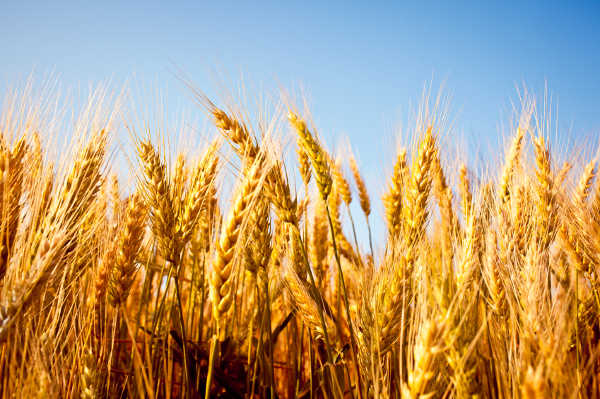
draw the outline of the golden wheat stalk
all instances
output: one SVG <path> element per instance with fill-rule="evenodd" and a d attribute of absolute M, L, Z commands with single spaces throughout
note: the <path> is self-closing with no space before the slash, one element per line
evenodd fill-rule
<path fill-rule="evenodd" d="M 230 311 L 234 296 L 234 279 L 235 253 L 238 248 L 242 227 L 250 209 L 250 204 L 254 201 L 258 191 L 260 180 L 260 173 L 261 165 L 257 163 L 253 165 L 244 178 L 244 181 L 237 195 L 234 203 L 222 228 L 220 237 L 216 247 L 213 263 L 213 272 L 211 280 L 211 295 L 213 306 L 213 313 L 220 341 L 224 340 L 226 332 L 225 326 L 226 314 Z"/>
<path fill-rule="evenodd" d="M 326 201 L 331 191 L 332 183 L 332 179 L 329 166 L 326 155 L 322 148 L 308 129 L 304 121 L 302 121 L 296 114 L 289 112 L 288 119 L 295 129 L 298 136 L 301 146 L 308 156 L 314 169 L 315 177 L 321 198 Z"/>
<path fill-rule="evenodd" d="M 139 195 L 135 194 L 129 200 L 124 219 L 124 224 L 117 241 L 114 263 L 111 268 L 109 280 L 109 299 L 111 304 L 116 307 L 125 303 L 135 276 L 137 268 L 136 259 L 140 249 L 144 234 L 146 211 L 142 200 Z"/>

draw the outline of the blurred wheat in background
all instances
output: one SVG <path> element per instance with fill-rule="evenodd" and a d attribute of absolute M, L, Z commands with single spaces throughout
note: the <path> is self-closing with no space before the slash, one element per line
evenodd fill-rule
<path fill-rule="evenodd" d="M 273 107 L 269 120 L 247 116 L 246 110 L 231 104 L 217 105 L 198 93 L 199 111 L 212 119 L 211 138 L 197 148 L 173 151 L 152 127 L 128 125 L 132 145 L 121 147 L 134 167 L 118 171 L 112 160 L 114 131 L 123 125 L 118 105 L 108 105 L 101 93 L 92 97 L 73 127 L 68 154 L 58 145 L 51 123 L 42 123 L 41 104 L 8 101 L 0 120 L 0 391 L 2 397 L 162 398 L 179 397 L 276 398 L 530 398 L 599 396 L 600 304 L 600 185 L 596 181 L 598 159 L 551 151 L 551 123 L 531 98 L 525 98 L 506 146 L 504 162 L 472 166 L 461 162 L 442 144 L 446 127 L 435 114 L 423 111 L 391 165 L 381 165 L 391 171 L 381 199 L 369 192 L 352 151 L 328 151 L 307 113 L 286 102 Z M 371 235 L 371 207 L 383 207 L 387 231 L 383 243 Z"/>

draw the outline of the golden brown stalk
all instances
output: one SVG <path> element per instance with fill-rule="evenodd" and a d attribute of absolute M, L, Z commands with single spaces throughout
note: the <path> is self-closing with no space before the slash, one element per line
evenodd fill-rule
<path fill-rule="evenodd" d="M 427 206 L 431 185 L 431 163 L 435 153 L 435 139 L 432 133 L 432 128 L 428 127 L 423 138 L 419 144 L 418 151 L 411 168 L 411 178 L 408 191 L 406 194 L 405 206 L 403 208 L 403 219 L 404 233 L 407 240 L 407 246 L 410 250 L 424 235 L 428 215 Z M 409 254 L 407 259 L 408 264 L 412 264 L 412 255 Z"/>
<path fill-rule="evenodd" d="M 114 264 L 111 268 L 109 280 L 109 299 L 111 304 L 116 307 L 125 303 L 137 269 L 136 258 L 140 250 L 144 234 L 146 212 L 141 197 L 135 193 L 129 200 L 125 216 L 123 228 L 120 233 L 116 246 L 116 256 L 114 260 Z"/>
<path fill-rule="evenodd" d="M 230 116 L 226 113 L 216 107 L 211 102 L 210 106 L 214 119 L 215 123 L 222 131 L 231 143 L 238 154 L 248 167 L 253 164 L 259 161 L 260 149 L 245 124 Z M 273 204 L 276 212 L 279 218 L 282 222 L 291 224 L 297 227 L 298 222 L 297 215 L 297 203 L 296 199 L 292 199 L 290 188 L 283 175 L 281 166 L 277 164 L 265 171 L 265 194 Z"/>
<path fill-rule="evenodd" d="M 172 204 L 176 201 L 172 198 L 172 194 L 167 174 L 166 167 L 159 154 L 150 141 L 146 140 L 139 143 L 137 150 L 142 163 L 144 175 L 143 190 L 145 202 L 148 209 L 149 208 L 152 231 L 159 243 L 164 257 L 173 264 L 178 263 L 175 258 L 178 251 L 176 247 L 177 243 L 176 230 L 176 215 Z"/>
<path fill-rule="evenodd" d="M 335 330 L 335 325 L 329 319 L 325 318 L 326 328 L 326 332 L 323 328 L 322 320 L 319 314 L 321 305 L 317 303 L 313 296 L 309 292 L 305 284 L 298 278 L 297 274 L 292 272 L 287 274 L 285 278 L 288 290 L 293 301 L 292 305 L 295 307 L 305 323 L 309 327 L 311 335 L 318 340 L 325 340 L 326 336 L 336 336 Z"/>
<path fill-rule="evenodd" d="M 546 383 L 544 379 L 543 372 L 543 365 L 538 365 L 535 370 L 530 366 L 525 373 L 521 387 L 521 394 L 523 399 L 543 399 L 548 397 L 548 393 L 546 387 Z"/>
<path fill-rule="evenodd" d="M 34 221 L 32 224 L 33 229 L 36 230 L 40 228 L 48 211 L 52 198 L 52 191 L 54 187 L 54 177 L 53 170 L 54 168 L 52 163 L 49 163 L 46 167 L 46 173 L 40 176 L 40 183 L 41 191 L 39 199 L 39 204 L 35 212 Z"/>
<path fill-rule="evenodd" d="M 309 197 L 303 197 L 301 201 L 297 202 L 296 211 L 296 217 L 299 224 L 301 224 L 304 217 L 308 208 L 309 202 Z"/>
<path fill-rule="evenodd" d="M 171 179 L 173 187 L 173 192 L 180 193 L 184 191 L 189 176 L 188 175 L 187 161 L 183 153 L 179 153 L 177 157 Z"/>
<path fill-rule="evenodd" d="M 82 357 L 81 385 L 80 396 L 83 399 L 93 399 L 98 398 L 97 376 L 98 374 L 96 358 L 89 347 L 85 347 Z"/>
<path fill-rule="evenodd" d="M 312 229 L 312 233 L 310 237 L 311 242 L 310 249 L 312 263 L 315 270 L 316 278 L 318 286 L 323 290 L 327 285 L 325 280 L 327 276 L 327 272 L 328 266 L 326 260 L 328 244 L 327 245 L 328 239 L 329 226 L 328 226 L 326 210 L 323 201 L 318 200 L 315 206 Z"/>
<path fill-rule="evenodd" d="M 536 171 L 537 183 L 536 192 L 537 196 L 536 201 L 537 214 L 536 233 L 536 238 L 538 242 L 543 250 L 547 249 L 553 239 L 556 227 L 556 204 L 551 167 L 551 160 L 549 150 L 546 144 L 544 136 L 539 136 L 534 140 L 537 170 Z"/>
<path fill-rule="evenodd" d="M 102 181 L 102 166 L 104 162 L 108 134 L 104 129 L 93 136 L 89 143 L 80 151 L 71 171 L 67 178 L 60 200 L 60 208 L 61 214 L 66 215 L 77 214 L 81 217 L 93 202 L 100 188 Z M 78 220 L 76 217 L 71 220 L 73 227 L 77 224 Z M 54 221 L 57 215 L 52 216 L 50 222 Z"/>
<path fill-rule="evenodd" d="M 282 255 L 285 251 L 285 247 L 287 243 L 287 233 L 284 228 L 284 224 L 280 222 L 276 219 L 274 222 L 274 228 L 272 236 L 273 237 L 272 250 L 269 258 L 268 265 L 268 270 L 273 270 L 278 271 L 275 273 L 279 273 L 278 269 L 280 269 Z"/>
<path fill-rule="evenodd" d="M 30 250 L 30 254 L 32 263 L 44 236 L 53 232 L 59 226 L 66 236 L 65 240 L 66 244 L 65 252 L 70 256 L 79 256 L 80 260 L 76 259 L 68 266 L 69 273 L 77 273 L 78 266 L 86 266 L 89 262 L 79 262 L 86 251 L 84 247 L 79 253 L 76 251 L 78 243 L 85 242 L 87 238 L 86 234 L 92 234 L 84 227 L 88 226 L 95 210 L 97 195 L 103 183 L 102 169 L 104 164 L 108 134 L 105 130 L 101 130 L 92 136 L 90 140 L 84 146 L 80 148 L 70 171 L 62 185 L 57 195 L 53 197 L 50 204 L 39 204 L 48 207 L 47 213 L 40 209 L 40 216 L 46 213 L 41 227 L 34 237 Z M 83 227 L 78 232 L 77 227 Z"/>
<path fill-rule="evenodd" d="M 407 173 L 406 152 L 403 148 L 399 153 L 394 167 L 394 171 L 392 177 L 388 190 L 388 193 L 384 195 L 383 199 L 388 229 L 392 237 L 396 235 L 402 230 L 403 195 L 406 195 L 404 187 L 406 182 L 405 177 Z"/>
<path fill-rule="evenodd" d="M 427 320 L 420 326 L 413 350 L 413 362 L 408 371 L 407 381 L 402 384 L 402 397 L 414 399 L 423 399 L 433 396 L 434 392 L 428 390 L 429 381 L 435 376 L 435 370 L 434 366 L 436 358 L 442 350 L 441 343 L 441 337 L 443 333 L 443 326 L 441 322 L 436 320 Z"/>
<path fill-rule="evenodd" d="M 478 303 L 477 296 L 473 294 L 478 291 L 478 274 L 480 270 L 479 255 L 481 248 L 481 226 L 475 212 L 471 212 L 471 216 L 467 222 L 465 234 L 462 245 L 462 256 L 457 265 L 455 295 L 452 305 L 447 314 L 448 320 L 448 329 L 447 342 L 448 348 L 446 359 L 452 371 L 452 383 L 456 392 L 456 397 L 470 397 L 479 391 L 479 383 L 475 377 L 477 360 L 469 348 L 477 336 L 477 330 L 481 327 L 478 323 Z"/>
<path fill-rule="evenodd" d="M 564 161 L 562 166 L 560 170 L 557 172 L 556 177 L 557 186 L 562 186 L 572 168 L 572 164 L 566 161 Z"/>
<path fill-rule="evenodd" d="M 214 182 L 217 172 L 219 160 L 217 155 L 218 149 L 218 143 L 216 140 L 207 150 L 193 172 L 191 185 L 183 202 L 183 214 L 181 218 L 181 246 L 184 246 L 189 240 L 199 220 L 199 216 L 202 211 L 208 209 L 211 198 L 208 194 L 209 190 L 214 186 Z"/>
<path fill-rule="evenodd" d="M 452 190 L 448 187 L 440 159 L 439 151 L 436 151 L 432 161 L 432 165 L 435 187 L 435 192 L 437 199 L 441 217 L 442 239 L 442 253 L 445 266 L 443 270 L 446 279 L 451 272 L 453 257 L 453 237 L 456 231 L 456 218 L 452 204 Z"/>
<path fill-rule="evenodd" d="M 516 193 L 513 197 L 513 216 L 510 222 L 510 227 L 512 231 L 509 243 L 512 252 L 516 250 L 517 254 L 525 255 L 525 248 L 531 237 L 531 225 L 534 218 L 534 211 L 531 198 L 531 190 L 527 190 L 522 185 L 516 189 Z"/>
<path fill-rule="evenodd" d="M 465 237 L 463 241 L 463 256 L 461 262 L 459 262 L 456 274 L 456 278 L 457 292 L 467 294 L 470 289 L 470 286 L 477 268 L 478 258 L 481 242 L 481 231 L 477 218 L 473 214 L 467 222 Z"/>
<path fill-rule="evenodd" d="M 191 240 L 191 249 L 196 255 L 200 251 L 208 252 L 211 246 L 216 228 L 215 224 L 219 213 L 218 206 L 216 182 L 216 178 L 217 168 L 205 168 L 201 178 L 206 186 L 204 197 L 201 201 L 201 209 L 196 228 L 196 233 Z M 215 163 L 219 161 L 215 157 L 213 158 Z M 193 195 L 190 197 L 193 199 Z"/>
<path fill-rule="evenodd" d="M 330 163 L 332 172 L 333 182 L 334 185 L 337 189 L 341 198 L 348 207 L 352 200 L 350 186 L 343 174 L 341 166 L 341 161 L 339 158 Z"/>
<path fill-rule="evenodd" d="M 506 314 L 506 300 L 504 286 L 504 277 L 502 274 L 502 267 L 500 264 L 497 253 L 497 239 L 495 230 L 491 230 L 487 235 L 486 240 L 484 263 L 484 272 L 485 280 L 490 298 L 490 305 L 491 309 L 497 316 L 504 317 Z"/>
<path fill-rule="evenodd" d="M 575 205 L 579 207 L 579 209 L 586 209 L 586 203 L 594 180 L 596 176 L 596 161 L 594 160 L 588 163 L 585 168 L 577 186 L 575 196 Z"/>
<path fill-rule="evenodd" d="M 381 265 L 372 278 L 364 281 L 363 293 L 358 310 L 357 335 L 361 367 L 366 375 L 370 375 L 374 366 L 379 362 L 380 358 L 390 351 L 396 342 L 400 339 L 408 305 L 411 299 L 411 294 L 409 286 L 409 279 L 405 274 L 406 264 L 402 252 L 402 246 L 397 242 L 386 253 Z"/>
<path fill-rule="evenodd" d="M 117 252 L 117 246 L 112 241 L 107 244 L 102 257 L 98 265 L 94 281 L 94 288 L 95 320 L 97 328 L 100 329 L 104 320 L 105 311 L 107 300 L 107 295 L 112 269 Z M 115 227 L 113 234 L 114 234 L 118 231 Z"/>
<path fill-rule="evenodd" d="M 576 269 L 582 272 L 588 272 L 595 269 L 599 263 L 597 252 L 591 249 L 592 245 L 588 241 L 585 233 L 581 232 L 578 236 L 575 232 L 584 230 L 576 224 L 578 223 L 565 221 L 559 230 L 559 236 L 562 247 L 567 254 L 571 263 L 575 266 Z"/>
<path fill-rule="evenodd" d="M 111 222 L 113 225 L 117 223 L 120 217 L 121 210 L 122 206 L 121 196 L 118 178 L 116 174 L 112 174 L 110 178 L 110 184 L 108 185 L 107 194 L 112 210 L 112 217 Z"/>
<path fill-rule="evenodd" d="M 431 183 L 430 169 L 435 150 L 435 140 L 431 133 L 432 129 L 428 128 L 419 144 L 418 151 L 413 163 L 409 189 L 406 196 L 402 222 L 404 234 L 396 237 L 392 242 L 383 264 L 373 280 L 361 305 L 358 337 L 360 344 L 361 354 L 366 347 L 371 350 L 376 349 L 379 355 L 385 354 L 402 334 L 401 320 L 408 315 L 408 306 L 412 293 L 411 287 L 412 273 L 418 250 L 417 246 L 424 233 L 427 216 L 427 204 Z M 397 169 L 396 176 L 402 176 L 404 167 L 400 165 Z M 402 164 L 402 155 L 399 159 Z M 404 179 L 398 179 L 399 183 Z M 361 355 L 362 360 L 366 357 Z M 389 225 L 394 228 L 393 224 Z"/>
<path fill-rule="evenodd" d="M 298 226 L 297 209 L 297 200 L 292 198 L 289 185 L 285 180 L 278 165 L 267 171 L 265 194 L 273 204 L 277 215 L 281 222 L 293 225 L 297 227 Z"/>
<path fill-rule="evenodd" d="M 0 281 L 5 274 L 9 259 L 9 255 L 12 249 L 21 216 L 21 194 L 23 190 L 23 167 L 22 162 L 26 153 L 27 149 L 24 139 L 20 139 L 14 146 L 12 150 L 2 149 L 0 160 L 1 187 L 0 190 L 1 193 L 0 200 L 2 208 L 2 226 L 0 248 Z"/>
<path fill-rule="evenodd" d="M 27 160 L 29 167 L 29 172 L 27 178 L 30 180 L 25 184 L 30 188 L 29 196 L 33 198 L 30 200 L 34 200 L 33 196 L 37 194 L 35 191 L 38 181 L 44 174 L 44 152 L 39 133 L 35 132 L 32 136 L 32 142 L 31 148 L 27 155 Z"/>
<path fill-rule="evenodd" d="M 310 162 L 309 158 L 307 154 L 303 149 L 300 142 L 300 140 L 298 137 L 297 150 L 296 148 L 298 159 L 299 165 L 299 169 L 301 177 L 305 186 L 309 186 L 308 185 L 311 179 L 311 169 Z"/>
<path fill-rule="evenodd" d="M 351 155 L 350 162 L 350 167 L 357 187 L 359 196 L 360 203 L 361 209 L 368 218 L 371 212 L 371 207 L 370 200 L 366 186 L 358 168 L 355 158 Z"/>
<path fill-rule="evenodd" d="M 465 164 L 461 164 L 459 175 L 460 177 L 460 186 L 459 184 L 461 199 L 461 203 L 464 220 L 468 220 L 472 211 L 472 200 L 471 187 L 470 181 L 467 174 L 467 169 Z"/>
<path fill-rule="evenodd" d="M 3 303 L 0 303 L 0 343 L 4 342 L 16 320 L 24 313 L 28 310 L 33 301 L 39 298 L 48 284 L 57 278 L 65 267 L 64 258 L 66 247 L 65 243 L 66 235 L 64 232 L 64 227 L 55 226 L 51 238 L 43 237 L 37 247 L 37 250 L 31 266 L 27 269 L 28 272 L 23 281 L 13 287 L 13 296 L 1 298 Z"/>
<path fill-rule="evenodd" d="M 236 151 L 244 161 L 245 160 L 247 165 L 251 165 L 257 157 L 259 152 L 259 148 L 247 128 L 244 124 L 220 109 L 213 107 L 211 111 L 213 116 L 215 125 L 223 132 L 232 143 Z"/>
<path fill-rule="evenodd" d="M 303 121 L 296 115 L 290 112 L 288 116 L 288 119 L 296 131 L 302 148 L 308 156 L 314 169 L 315 177 L 321 198 L 326 201 L 331 191 L 332 181 L 329 165 L 325 153 L 320 145 L 315 139 Z"/>
<path fill-rule="evenodd" d="M 249 216 L 250 230 L 249 241 L 246 247 L 246 256 L 247 258 L 246 267 L 252 274 L 256 274 L 260 271 L 265 272 L 271 255 L 272 247 L 271 222 L 269 211 L 269 203 L 263 198 L 259 199 Z"/>
<path fill-rule="evenodd" d="M 519 300 L 521 307 L 519 314 L 523 331 L 521 337 L 522 343 L 519 348 L 523 358 L 528 363 L 532 362 L 539 350 L 542 343 L 538 338 L 539 333 L 549 327 L 549 318 L 550 314 L 547 307 L 551 305 L 547 300 L 549 287 L 546 282 L 546 273 L 548 273 L 544 266 L 544 249 L 537 245 L 531 245 L 524 260 L 520 283 Z"/>
<path fill-rule="evenodd" d="M 518 166 L 519 160 L 521 153 L 523 139 L 526 133 L 526 129 L 519 127 L 512 141 L 511 146 L 506 158 L 500 181 L 500 186 L 499 193 L 501 205 L 507 203 L 510 198 L 511 192 L 511 184 L 513 175 Z"/>
<path fill-rule="evenodd" d="M 233 292 L 234 284 L 234 272 L 235 254 L 239 241 L 243 223 L 250 209 L 250 205 L 255 199 L 260 180 L 260 164 L 254 164 L 246 175 L 225 223 L 222 227 L 220 238 L 216 245 L 215 255 L 213 263 L 213 272 L 211 280 L 211 294 L 213 306 L 213 314 L 217 327 L 220 341 L 225 340 L 225 318 L 231 307 L 235 293 Z"/>

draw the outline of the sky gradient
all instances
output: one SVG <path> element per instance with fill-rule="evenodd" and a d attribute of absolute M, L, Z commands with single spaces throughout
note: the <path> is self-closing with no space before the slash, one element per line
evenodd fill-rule
<path fill-rule="evenodd" d="M 600 6 L 591 2 L 522 1 L 484 2 L 420 2 L 413 4 L 330 2 L 164 2 L 104 2 L 10 2 L 0 6 L 0 87 L 3 91 L 33 74 L 34 78 L 52 72 L 66 89 L 109 81 L 117 88 L 125 82 L 168 89 L 167 107 L 177 107 L 190 93 L 173 73 L 181 69 L 198 87 L 210 94 L 218 92 L 215 75 L 235 88 L 241 82 L 272 94 L 280 88 L 304 89 L 321 135 L 333 146 L 346 135 L 358 154 L 367 177 L 376 182 L 390 169 L 394 154 L 394 128 L 404 120 L 411 105 L 419 102 L 424 85 L 432 84 L 434 94 L 441 85 L 451 100 L 450 115 L 456 135 L 478 148 L 495 148 L 502 124 L 507 124 L 518 87 L 525 86 L 542 97 L 546 83 L 558 107 L 560 132 L 575 140 L 589 140 L 600 133 L 600 28 Z M 376 196 L 382 191 L 378 182 L 370 185 Z"/>

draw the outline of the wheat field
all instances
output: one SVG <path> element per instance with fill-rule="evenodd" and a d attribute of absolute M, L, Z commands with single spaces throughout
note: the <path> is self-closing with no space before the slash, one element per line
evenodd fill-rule
<path fill-rule="evenodd" d="M 352 150 L 327 149 L 307 113 L 283 100 L 266 120 L 230 103 L 219 105 L 195 90 L 199 112 L 213 121 L 199 147 L 175 152 L 150 125 L 127 126 L 129 145 L 115 148 L 115 131 L 126 125 L 116 111 L 93 97 L 73 125 L 68 147 L 61 147 L 50 122 L 56 110 L 34 101 L 9 102 L 0 116 L 0 397 L 163 398 L 530 398 L 599 397 L 600 303 L 600 184 L 596 181 L 598 158 L 551 150 L 552 134 L 547 117 L 533 100 L 524 100 L 507 138 L 502 162 L 476 166 L 458 161 L 443 143 L 445 126 L 434 113 L 422 112 L 399 147 L 393 164 L 380 167 L 390 171 L 385 187 L 370 193 Z M 383 243 L 371 234 L 372 210 L 381 208 L 386 231 Z M 115 152 L 125 152 L 131 167 L 116 171 Z"/>

